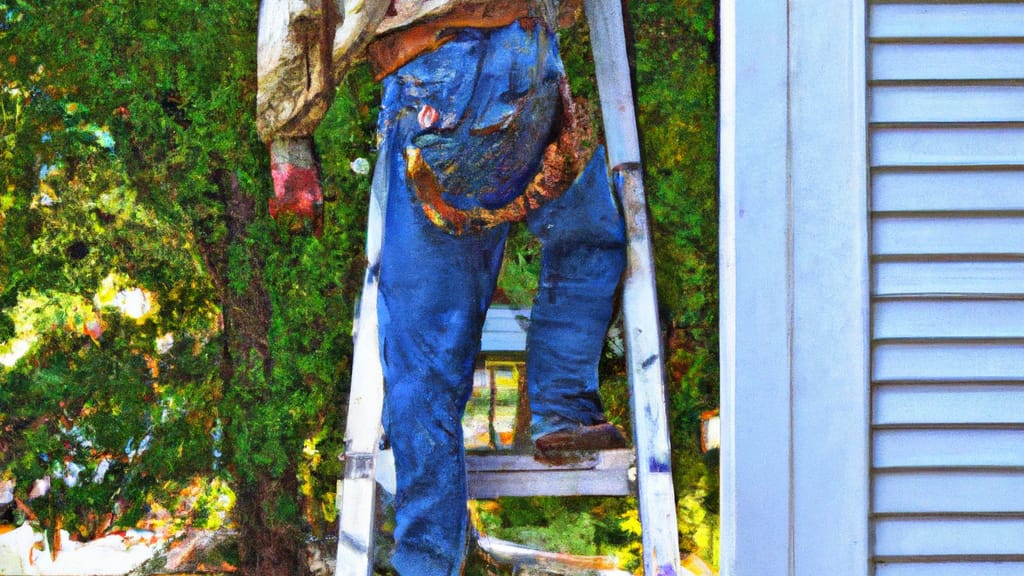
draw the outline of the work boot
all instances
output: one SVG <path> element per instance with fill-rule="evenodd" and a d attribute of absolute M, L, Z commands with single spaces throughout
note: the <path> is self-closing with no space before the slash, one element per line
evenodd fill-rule
<path fill-rule="evenodd" d="M 602 450 L 620 449 L 626 447 L 626 440 L 619 428 L 607 422 L 553 432 L 536 439 L 535 444 L 536 449 L 534 458 L 539 462 L 555 465 L 564 464 L 582 460 L 590 453 Z"/>

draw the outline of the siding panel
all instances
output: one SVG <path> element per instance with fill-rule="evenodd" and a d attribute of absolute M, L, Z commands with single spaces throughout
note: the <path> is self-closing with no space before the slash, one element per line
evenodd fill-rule
<path fill-rule="evenodd" d="M 876 554 L 884 556 L 931 556 L 954 555 L 1006 555 L 1018 553 L 1024 538 L 1024 518 L 920 518 L 910 517 L 881 519 L 876 521 Z"/>
<path fill-rule="evenodd" d="M 1013 466 L 1024 467 L 1024 428 L 1007 430 L 1001 429 L 967 429 L 877 430 L 874 435 L 874 466 L 879 467 L 989 466 Z"/>
<path fill-rule="evenodd" d="M 872 132 L 871 140 L 872 152 L 872 166 L 933 165 L 937 164 L 996 165 L 1024 163 L 1024 126 L 1016 123 L 1000 124 L 989 125 L 977 124 L 964 125 L 906 124 L 877 126 Z"/>
<path fill-rule="evenodd" d="M 1024 84 L 1004 85 L 900 85 L 875 87 L 872 94 L 870 117 L 872 122 L 949 122 L 1024 121 Z"/>
<path fill-rule="evenodd" d="M 876 211 L 969 211 L 1024 210 L 1024 169 L 977 170 L 960 169 L 956 170 L 928 170 L 876 171 L 872 178 L 872 209 Z M 1019 110 L 1024 116 L 1024 102 Z"/>
<path fill-rule="evenodd" d="M 972 38 L 981 37 L 1006 37 L 1024 34 L 1024 6 L 1014 3 L 943 4 L 939 3 L 909 4 L 894 3 L 877 5 L 871 8 L 871 18 L 870 35 L 875 38 L 950 37 Z"/>
<path fill-rule="evenodd" d="M 875 264 L 874 293 L 880 296 L 888 296 L 904 294 L 1000 294 L 1011 296 L 1024 295 L 1024 258 L 1007 261 L 981 261 L 977 259 L 965 261 L 883 261 Z"/>
<path fill-rule="evenodd" d="M 1020 379 L 1024 370 L 1024 342 L 895 342 L 876 343 L 873 355 L 873 377 L 876 382 L 892 381 L 965 380 L 989 380 L 996 379 L 1011 380 Z"/>
<path fill-rule="evenodd" d="M 1024 43 L 1001 43 L 983 44 L 922 42 L 901 44 L 887 43 L 873 45 L 870 50 L 872 61 L 870 80 L 876 81 L 897 80 L 960 80 L 965 79 L 980 80 L 1024 78 Z"/>
<path fill-rule="evenodd" d="M 1016 470 L 958 470 L 912 471 L 876 471 L 874 478 L 874 511 L 879 514 L 907 513 L 911 514 L 938 513 L 999 513 L 1009 511 L 1024 512 L 1024 469 Z"/>
<path fill-rule="evenodd" d="M 1012 212 L 1005 215 L 994 214 L 981 216 L 949 214 L 908 215 L 876 215 L 873 224 L 874 255 L 899 255 L 916 254 L 923 255 L 946 254 L 1024 254 L 1024 217 Z"/>
<path fill-rule="evenodd" d="M 990 384 L 965 382 L 951 383 L 878 385 L 875 391 L 873 411 L 875 425 L 888 425 L 908 423 L 925 424 L 985 424 L 1010 423 L 1024 424 L 1024 382 L 1018 383 Z M 1024 488 L 1020 492 L 1024 497 Z"/>
<path fill-rule="evenodd" d="M 869 3 L 869 130 L 872 225 L 872 513 L 875 576 L 1018 576 L 1024 573 L 1024 2 L 878 0 Z"/>
<path fill-rule="evenodd" d="M 974 562 L 970 561 L 960 562 L 947 562 L 913 563 L 886 564 L 882 563 L 878 565 L 874 576 L 1021 576 L 1024 572 L 1024 561 L 990 562 Z"/>
<path fill-rule="evenodd" d="M 1024 337 L 1024 300 L 952 300 L 930 299 L 900 299 L 877 302 L 874 306 L 875 336 L 882 339 L 927 337 L 934 338 L 949 338 L 962 337 L 975 338 L 998 337 L 1007 338 Z"/>

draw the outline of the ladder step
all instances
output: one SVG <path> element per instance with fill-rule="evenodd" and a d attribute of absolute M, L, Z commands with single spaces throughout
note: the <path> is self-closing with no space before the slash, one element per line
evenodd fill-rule
<path fill-rule="evenodd" d="M 631 448 L 590 452 L 583 460 L 559 465 L 551 465 L 538 462 L 531 455 L 488 452 L 467 452 L 466 462 L 469 498 L 474 499 L 492 499 L 500 497 L 557 496 L 627 496 L 637 494 L 635 462 L 636 456 Z M 395 493 L 394 459 L 390 449 L 377 452 L 375 474 L 377 483 L 387 492 Z"/>
<path fill-rule="evenodd" d="M 476 543 L 492 563 L 515 566 L 517 570 L 516 574 L 539 574 L 621 576 L 630 576 L 630 573 L 619 569 L 617 559 L 613 556 L 581 556 L 537 550 L 515 543 L 487 536 L 480 536 Z"/>
<path fill-rule="evenodd" d="M 632 449 L 620 449 L 595 452 L 578 462 L 560 465 L 548 465 L 535 461 L 531 454 L 487 454 L 473 453 L 467 454 L 466 461 L 470 499 L 491 499 L 501 497 L 554 496 L 622 496 L 636 494 L 635 453 Z"/>

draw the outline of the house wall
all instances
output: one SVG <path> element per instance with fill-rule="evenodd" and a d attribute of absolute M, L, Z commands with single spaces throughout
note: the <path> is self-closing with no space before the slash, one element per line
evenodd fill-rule
<path fill-rule="evenodd" d="M 1024 2 L 925 0 L 723 0 L 722 5 L 721 263 L 723 575 L 873 574 L 877 576 L 1024 575 Z"/>
<path fill-rule="evenodd" d="M 1024 574 L 1024 2 L 884 2 L 870 6 L 869 31 L 873 348 L 872 385 L 873 504 L 874 558 L 877 576 L 954 575 L 1003 576 Z"/>

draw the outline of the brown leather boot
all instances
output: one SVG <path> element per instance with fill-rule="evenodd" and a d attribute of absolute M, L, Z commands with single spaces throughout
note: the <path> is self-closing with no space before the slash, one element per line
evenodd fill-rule
<path fill-rule="evenodd" d="M 553 432 L 538 438 L 535 442 L 535 452 L 534 459 L 540 462 L 555 465 L 568 463 L 584 459 L 589 452 L 625 448 L 626 440 L 619 428 L 612 424 L 606 422 L 597 424 Z"/>

